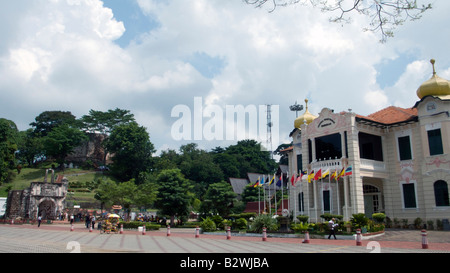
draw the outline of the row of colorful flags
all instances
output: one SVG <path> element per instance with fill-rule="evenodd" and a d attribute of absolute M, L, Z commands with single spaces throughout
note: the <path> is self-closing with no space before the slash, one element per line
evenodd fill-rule
<path fill-rule="evenodd" d="M 329 169 L 322 171 L 322 169 L 316 170 L 318 171 L 313 170 L 309 173 L 306 171 L 301 171 L 298 175 L 294 173 L 291 178 L 290 181 L 293 187 L 298 182 L 305 179 L 309 182 L 327 178 L 329 175 L 329 179 L 337 181 L 341 177 L 348 176 L 352 175 L 352 166 L 349 166 L 340 170 L 335 169 L 332 173 Z M 267 177 L 267 181 L 265 181 L 265 178 L 258 178 L 255 184 L 252 185 L 252 187 L 261 187 L 264 185 L 271 185 L 275 180 L 276 177 L 274 173 L 273 178 Z M 283 180 L 282 176 L 280 176 L 276 184 L 279 187 L 281 187 Z"/>

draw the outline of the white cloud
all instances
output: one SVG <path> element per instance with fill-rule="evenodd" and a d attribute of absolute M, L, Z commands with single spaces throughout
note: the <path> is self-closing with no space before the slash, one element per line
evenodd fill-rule
<path fill-rule="evenodd" d="M 284 140 L 292 129 L 295 113 L 290 112 L 288 107 L 296 101 L 303 104 L 305 98 L 310 98 L 310 110 L 316 115 L 324 106 L 340 111 L 350 108 L 360 114 L 367 115 L 392 104 L 410 108 L 416 100 L 415 89 L 431 75 L 429 58 L 437 58 L 438 74 L 444 77 L 450 75 L 450 58 L 447 53 L 450 36 L 449 30 L 441 28 L 438 35 L 433 35 L 435 22 L 445 23 L 447 19 L 445 11 L 450 5 L 447 1 L 436 2 L 437 6 L 417 22 L 408 23 L 397 30 L 396 37 L 381 45 L 376 34 L 362 31 L 361 23 L 366 23 L 366 18 L 355 15 L 352 24 L 342 26 L 328 22 L 329 15 L 308 7 L 297 5 L 278 9 L 272 13 L 246 5 L 241 1 L 202 0 L 190 1 L 177 1 L 137 0 L 142 12 L 159 23 L 157 27 L 139 37 L 139 42 L 132 43 L 126 48 L 119 47 L 115 42 L 126 30 L 123 23 L 116 20 L 112 11 L 99 0 L 47 0 L 25 1 L 19 0 L 0 5 L 0 33 L 2 40 L 0 47 L 0 116 L 14 120 L 23 130 L 41 112 L 47 110 L 66 110 L 78 116 L 87 114 L 90 109 L 106 110 L 118 107 L 131 110 L 142 125 L 146 126 L 157 149 L 171 147 L 177 149 L 181 143 L 170 140 L 170 127 L 176 119 L 170 118 L 170 110 L 177 104 L 193 106 L 194 97 L 202 97 L 205 105 L 255 105 L 274 104 L 280 106 L 280 138 Z M 377 81 L 376 65 L 406 53 L 417 55 L 393 86 L 382 89 Z M 212 65 L 213 73 L 206 74 L 199 63 L 193 61 L 216 60 Z M 201 147 L 214 147 L 223 142 L 204 142 Z"/>

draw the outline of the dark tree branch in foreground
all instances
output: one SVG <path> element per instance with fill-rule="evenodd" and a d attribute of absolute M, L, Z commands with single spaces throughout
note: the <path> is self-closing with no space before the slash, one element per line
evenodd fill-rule
<path fill-rule="evenodd" d="M 431 8 L 431 4 L 423 4 L 419 6 L 416 0 L 326 0 L 242 0 L 247 4 L 252 5 L 258 8 L 267 7 L 269 12 L 273 12 L 276 8 L 296 4 L 311 5 L 312 7 L 319 8 L 324 12 L 335 13 L 330 19 L 331 22 L 343 23 L 347 23 L 351 22 L 351 15 L 355 13 L 366 15 L 369 19 L 369 26 L 364 28 L 365 31 L 381 32 L 381 42 L 386 42 L 387 38 L 393 37 L 394 29 L 400 25 L 407 21 L 412 21 L 420 19 L 423 13 Z"/>

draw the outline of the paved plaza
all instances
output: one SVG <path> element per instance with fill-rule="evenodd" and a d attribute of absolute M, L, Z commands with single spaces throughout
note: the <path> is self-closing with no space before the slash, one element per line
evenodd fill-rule
<path fill-rule="evenodd" d="M 309 244 L 302 243 L 303 238 L 278 238 L 268 237 L 266 241 L 262 241 L 262 237 L 232 236 L 230 240 L 223 235 L 211 235 L 201 234 L 196 238 L 194 229 L 172 229 L 169 237 L 165 229 L 158 231 L 147 231 L 145 235 L 135 230 L 126 230 L 121 234 L 101 234 L 97 229 L 90 232 L 81 224 L 74 225 L 74 230 L 70 232 L 70 225 L 53 224 L 51 225 L 43 225 L 39 228 L 35 225 L 0 225 L 0 253 L 243 253 L 247 254 L 268 253 L 450 253 L 450 232 L 442 232 L 434 231 L 428 232 L 428 249 L 422 249 L 421 232 L 416 230 L 399 230 L 387 231 L 385 235 L 362 241 L 362 246 L 357 246 L 354 240 L 342 240 L 311 239 Z"/>

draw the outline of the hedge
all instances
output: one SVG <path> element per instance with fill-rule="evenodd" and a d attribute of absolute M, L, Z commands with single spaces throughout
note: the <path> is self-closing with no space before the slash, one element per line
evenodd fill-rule
<path fill-rule="evenodd" d="M 161 226 L 162 225 L 152 223 L 136 221 L 132 221 L 130 222 L 121 222 L 122 225 L 123 223 L 123 228 L 130 229 L 136 229 L 141 226 L 144 226 L 145 224 L 146 230 L 159 230 Z"/>

